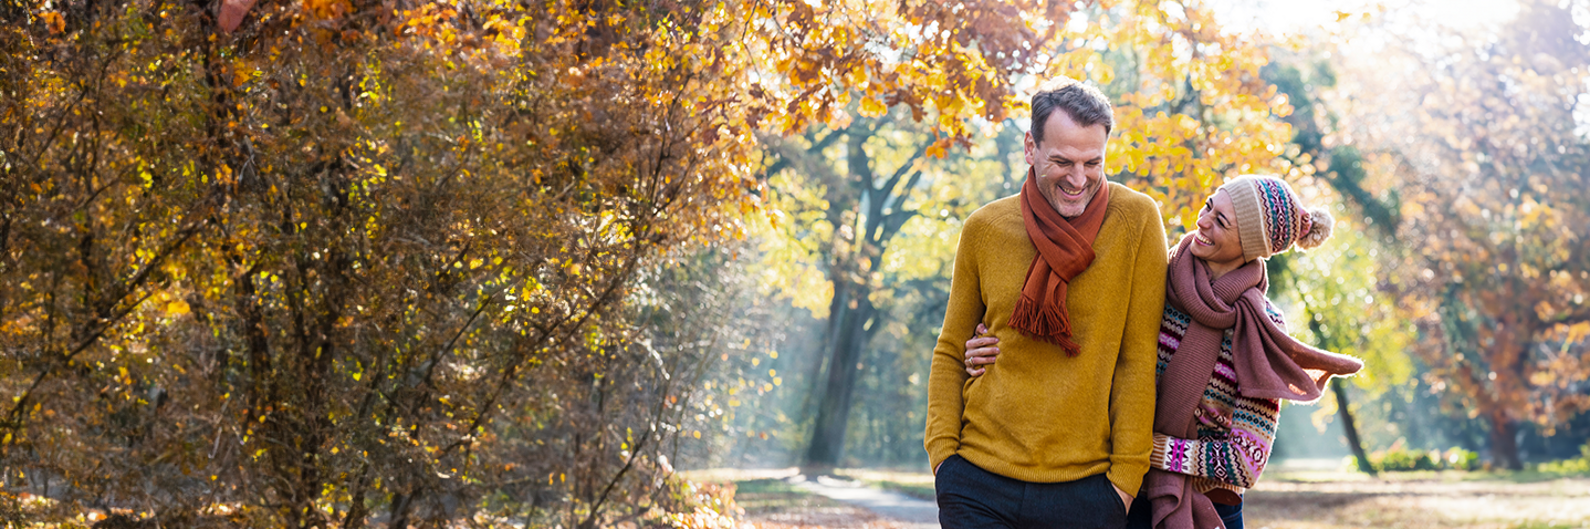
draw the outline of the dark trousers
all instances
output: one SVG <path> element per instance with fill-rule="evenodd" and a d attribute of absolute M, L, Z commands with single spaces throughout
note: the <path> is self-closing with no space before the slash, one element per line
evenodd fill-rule
<path fill-rule="evenodd" d="M 1127 529 L 1152 529 L 1152 520 L 1149 502 L 1145 500 L 1133 501 L 1127 522 Z M 1215 511 L 1220 515 L 1226 529 L 1244 529 L 1242 511 L 1242 505 L 1226 505 L 1214 503 Z"/>
<path fill-rule="evenodd" d="M 955 455 L 944 461 L 935 478 L 936 495 L 941 526 L 945 529 L 992 528 L 1122 528 L 1126 521 L 1126 510 L 1110 481 L 1102 474 L 1063 483 L 1030 483 L 990 473 Z"/>

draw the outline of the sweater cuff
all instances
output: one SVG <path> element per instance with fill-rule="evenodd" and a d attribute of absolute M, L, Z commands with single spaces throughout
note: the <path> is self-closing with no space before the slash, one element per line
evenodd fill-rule
<path fill-rule="evenodd" d="M 1117 487 L 1136 499 L 1140 494 L 1144 477 L 1148 469 L 1137 465 L 1126 465 L 1112 464 L 1110 468 L 1106 473 L 1106 477 Z"/>
<path fill-rule="evenodd" d="M 928 448 L 930 462 L 929 469 L 935 476 L 941 464 L 951 456 L 956 454 L 958 450 L 958 444 L 948 440 L 942 440 L 931 444 Z"/>
<path fill-rule="evenodd" d="M 1195 444 L 1182 439 L 1155 432 L 1150 457 L 1150 467 L 1170 472 L 1184 474 L 1193 474 L 1191 465 L 1196 447 Z"/>

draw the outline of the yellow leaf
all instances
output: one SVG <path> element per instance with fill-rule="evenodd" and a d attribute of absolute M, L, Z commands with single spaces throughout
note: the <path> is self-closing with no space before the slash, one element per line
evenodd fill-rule
<path fill-rule="evenodd" d="M 1569 335 L 1566 341 L 1568 343 L 1577 343 L 1583 340 L 1586 336 L 1590 336 L 1590 322 L 1580 322 L 1569 327 Z"/>
<path fill-rule="evenodd" d="M 48 28 L 51 34 L 59 34 L 63 32 L 65 23 L 64 18 L 59 12 L 53 11 L 46 11 L 39 14 L 39 18 L 43 20 Z"/>
<path fill-rule="evenodd" d="M 861 101 L 861 105 L 859 113 L 863 116 L 868 117 L 877 117 L 887 113 L 887 107 L 877 100 L 871 97 L 864 97 Z"/>

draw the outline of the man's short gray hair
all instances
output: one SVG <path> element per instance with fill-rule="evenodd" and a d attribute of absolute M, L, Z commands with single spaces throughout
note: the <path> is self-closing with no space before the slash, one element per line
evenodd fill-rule
<path fill-rule="evenodd" d="M 1065 112 L 1074 122 L 1084 127 L 1103 125 L 1108 135 L 1113 128 L 1113 108 L 1108 98 L 1097 87 L 1067 78 L 1062 78 L 1048 84 L 1033 96 L 1031 102 L 1032 116 L 1031 133 L 1035 143 L 1041 144 L 1043 139 L 1044 126 L 1054 110 L 1059 109 Z"/>

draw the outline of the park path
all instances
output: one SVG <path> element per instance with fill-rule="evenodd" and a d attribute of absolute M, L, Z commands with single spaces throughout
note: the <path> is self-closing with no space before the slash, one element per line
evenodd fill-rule
<path fill-rule="evenodd" d="M 939 529 L 938 510 L 935 503 L 915 498 L 902 494 L 867 486 L 858 481 L 851 481 L 821 476 L 814 478 L 799 475 L 787 479 L 791 484 L 806 491 L 871 511 L 882 517 L 900 522 L 909 529 Z"/>

